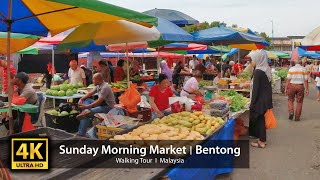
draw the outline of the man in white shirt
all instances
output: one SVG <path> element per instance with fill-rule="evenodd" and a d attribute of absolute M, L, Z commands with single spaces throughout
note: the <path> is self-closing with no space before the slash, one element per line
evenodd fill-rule
<path fill-rule="evenodd" d="M 198 61 L 195 55 L 193 55 L 193 59 L 189 61 L 189 68 L 190 70 L 194 70 L 196 66 L 198 63 Z"/>
<path fill-rule="evenodd" d="M 87 86 L 86 81 L 86 76 L 84 70 L 82 68 L 78 67 L 77 61 L 73 60 L 71 60 L 69 65 L 70 67 L 68 72 L 69 82 L 72 84 L 84 83 L 83 84 L 85 88 Z"/>
<path fill-rule="evenodd" d="M 302 61 L 298 59 L 292 62 L 296 63 L 295 64 L 295 66 L 291 67 L 288 72 L 286 85 L 285 92 L 288 97 L 288 101 L 289 117 L 290 120 L 293 120 L 294 115 L 295 117 L 295 121 L 300 121 L 300 119 L 304 97 L 305 93 L 307 95 L 309 94 L 308 79 L 308 74 L 306 68 L 301 65 Z M 294 101 L 296 101 L 296 110 L 294 114 L 294 111 Z"/>

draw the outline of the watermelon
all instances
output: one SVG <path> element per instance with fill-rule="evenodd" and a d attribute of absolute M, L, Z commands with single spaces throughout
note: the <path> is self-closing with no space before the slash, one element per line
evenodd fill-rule
<path fill-rule="evenodd" d="M 65 91 L 61 90 L 58 92 L 58 96 L 65 96 L 66 95 Z"/>

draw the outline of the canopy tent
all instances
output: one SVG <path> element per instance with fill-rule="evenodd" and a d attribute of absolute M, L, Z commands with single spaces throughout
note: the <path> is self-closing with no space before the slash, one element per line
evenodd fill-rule
<path fill-rule="evenodd" d="M 225 54 L 222 56 L 222 60 L 224 60 L 224 62 L 227 58 L 228 57 L 229 57 L 237 53 L 239 49 L 235 48 L 233 48 L 233 50 L 232 48 L 230 52 Z"/>
<path fill-rule="evenodd" d="M 23 34 L 19 33 L 11 33 L 10 43 L 11 45 L 10 49 L 10 53 L 14 53 L 30 46 L 39 40 L 40 38 L 39 36 Z M 6 54 L 7 52 L 7 33 L 5 32 L 0 32 L 0 45 L 1 43 L 0 50 L 0 54 Z"/>
<path fill-rule="evenodd" d="M 152 41 L 148 41 L 148 46 L 151 47 L 157 47 L 161 46 L 174 42 L 188 42 L 193 40 L 193 36 L 181 28 L 171 22 L 167 20 L 162 18 L 158 18 L 158 24 L 156 27 L 156 29 L 160 32 L 161 36 L 159 39 Z"/>
<path fill-rule="evenodd" d="M 22 50 L 17 52 L 17 54 L 24 54 L 37 55 L 38 53 L 38 49 L 33 47 L 30 47 L 26 48 Z"/>
<path fill-rule="evenodd" d="M 175 24 L 181 27 L 188 25 L 198 24 L 200 22 L 195 19 L 179 11 L 167 9 L 160 9 L 154 8 L 156 9 L 149 10 L 144 12 L 144 13 L 149 15 L 166 19 Z"/>
<path fill-rule="evenodd" d="M 198 44 L 192 43 L 187 44 L 185 43 L 171 43 L 169 44 L 168 44 L 158 48 L 158 50 L 163 51 L 172 51 L 189 50 L 193 51 L 200 50 L 207 50 L 207 45 Z"/>
<path fill-rule="evenodd" d="M 150 27 L 157 24 L 157 19 L 153 17 L 144 14 L 120 7 L 96 0 L 86 1 L 88 0 L 77 0 L 77 1 L 61 0 L 2 0 L 0 4 L 0 32 L 7 32 L 7 41 L 6 45 L 7 53 L 7 64 L 10 65 L 11 41 L 11 33 L 22 33 L 43 36 L 47 36 L 49 31 L 53 35 L 54 35 L 84 23 L 91 22 L 108 21 L 112 21 L 124 19 L 139 23 L 145 26 Z M 9 134 L 13 134 L 12 103 L 12 92 L 10 92 L 8 100 L 9 102 L 8 112 L 9 122 Z M 8 67 L 8 88 L 11 89 L 10 74 L 10 68 Z"/>
<path fill-rule="evenodd" d="M 272 53 L 276 55 L 278 58 L 289 59 L 290 57 L 290 55 L 288 53 L 276 51 L 272 51 Z"/>
<path fill-rule="evenodd" d="M 210 49 L 218 51 L 223 53 L 227 53 L 231 51 L 232 47 L 231 49 L 229 46 L 218 45 L 216 46 L 208 46 L 208 49 Z"/>
<path fill-rule="evenodd" d="M 188 49 L 187 54 L 218 54 L 222 51 L 217 50 L 213 50 L 208 48 L 209 49 L 203 50 L 189 50 Z M 225 51 L 224 52 L 225 54 Z"/>
<path fill-rule="evenodd" d="M 184 58 L 184 55 L 180 54 L 173 53 L 167 52 L 153 52 L 149 53 L 129 53 L 128 56 L 131 57 L 158 57 L 165 58 L 180 59 Z"/>
<path fill-rule="evenodd" d="M 210 45 L 214 44 L 219 45 L 242 44 L 258 43 L 262 43 L 265 42 L 264 38 L 260 36 L 253 34 L 246 33 L 222 26 L 218 27 L 215 27 L 207 29 L 192 33 L 194 37 L 194 41 L 195 41 L 201 44 L 206 44 Z"/>
<path fill-rule="evenodd" d="M 320 58 L 320 54 L 315 52 L 309 52 L 299 47 L 300 48 L 297 48 L 298 53 L 300 57 L 308 57 L 313 59 L 317 59 Z"/>
<path fill-rule="evenodd" d="M 122 57 L 122 58 L 126 56 L 125 55 L 124 53 L 116 53 L 106 52 L 108 53 L 104 52 L 102 52 L 100 53 L 101 57 L 105 58 L 109 58 Z M 87 58 L 89 54 L 90 53 L 80 53 L 82 54 L 78 54 L 78 58 Z"/>
<path fill-rule="evenodd" d="M 136 49 L 135 49 L 131 52 L 134 53 L 144 53 L 155 52 L 156 50 L 157 49 L 149 48 L 138 48 Z"/>

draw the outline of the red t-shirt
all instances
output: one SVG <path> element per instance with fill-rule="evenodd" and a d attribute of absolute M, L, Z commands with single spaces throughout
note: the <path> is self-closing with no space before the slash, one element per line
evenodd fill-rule
<path fill-rule="evenodd" d="M 174 95 L 172 91 L 169 87 L 163 92 L 161 92 L 158 85 L 156 85 L 152 87 L 149 93 L 150 98 L 151 97 L 154 97 L 154 101 L 159 110 L 161 111 L 165 110 L 169 108 L 169 97 L 172 97 Z M 154 111 L 153 109 L 152 111 Z"/>
<path fill-rule="evenodd" d="M 8 86 L 7 72 L 7 68 L 3 68 L 3 73 L 2 71 L 3 77 L 3 90 L 1 91 L 5 92 L 7 90 Z M 16 72 L 15 68 L 11 65 L 10 66 L 10 73 L 14 75 L 16 74 Z M 13 79 L 12 77 L 11 82 L 12 84 Z M 13 91 L 13 87 L 12 85 L 12 89 Z"/>
<path fill-rule="evenodd" d="M 236 64 L 233 66 L 236 77 L 238 75 L 240 70 L 243 71 L 243 65 L 241 64 Z"/>
<path fill-rule="evenodd" d="M 121 81 L 125 78 L 124 75 L 125 77 L 125 73 L 123 68 L 119 66 L 117 66 L 114 71 L 114 82 Z"/>

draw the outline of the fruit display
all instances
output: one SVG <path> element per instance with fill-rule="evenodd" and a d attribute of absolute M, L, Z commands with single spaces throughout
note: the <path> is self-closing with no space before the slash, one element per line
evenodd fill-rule
<path fill-rule="evenodd" d="M 126 143 L 131 144 L 136 144 L 142 146 L 146 145 L 150 145 L 149 143 L 155 144 L 162 145 L 161 141 L 180 140 L 204 140 L 204 136 L 202 135 L 198 132 L 190 130 L 186 128 L 178 128 L 170 127 L 166 125 L 162 124 L 147 124 L 141 126 L 126 134 L 120 135 L 116 135 L 112 138 L 109 140 L 120 141 L 126 141 Z M 167 142 L 162 142 L 165 143 Z"/>
<path fill-rule="evenodd" d="M 248 102 L 250 102 L 250 99 L 244 97 L 240 94 L 237 92 L 233 90 L 228 90 L 230 91 L 225 91 L 220 93 L 221 98 L 218 99 L 222 100 L 224 100 L 223 99 L 228 101 L 229 99 L 230 104 L 230 108 L 231 112 L 237 112 L 244 109 Z"/>
<path fill-rule="evenodd" d="M 65 81 L 63 84 L 55 86 L 52 86 L 51 89 L 46 90 L 45 94 L 51 96 L 61 96 L 59 97 L 68 96 L 72 96 L 77 93 L 78 89 L 78 88 L 83 87 L 83 85 L 82 83 L 74 84 L 67 84 L 68 81 Z"/>
<path fill-rule="evenodd" d="M 66 111 L 64 111 L 60 112 L 54 109 L 52 110 L 50 110 L 45 113 L 55 116 L 66 116 L 74 114 L 78 114 L 79 112 L 75 110 L 73 110 L 69 113 Z"/>
<path fill-rule="evenodd" d="M 193 113 L 184 111 L 186 112 L 177 113 L 166 116 L 160 119 L 158 118 L 154 119 L 152 123 L 157 125 L 160 124 L 164 124 L 172 127 L 181 128 L 186 128 L 189 130 L 198 132 L 202 134 L 210 135 L 211 134 L 222 125 L 225 123 L 222 119 L 223 118 L 219 118 L 213 117 L 200 111 L 193 112 Z"/>
<path fill-rule="evenodd" d="M 229 80 L 225 79 L 219 79 L 217 83 L 217 84 L 222 85 L 228 85 L 229 84 Z"/>
<path fill-rule="evenodd" d="M 116 83 L 112 83 L 110 84 L 112 89 L 115 90 L 119 90 L 117 91 L 121 90 L 124 90 L 128 88 L 128 86 L 127 81 L 117 81 Z"/>
<path fill-rule="evenodd" d="M 199 83 L 199 87 L 210 86 L 212 86 L 213 85 L 213 81 L 203 80 L 202 79 Z"/>
<path fill-rule="evenodd" d="M 238 76 L 238 77 L 247 81 L 250 81 L 252 76 L 252 74 L 246 71 L 242 71 Z"/>

